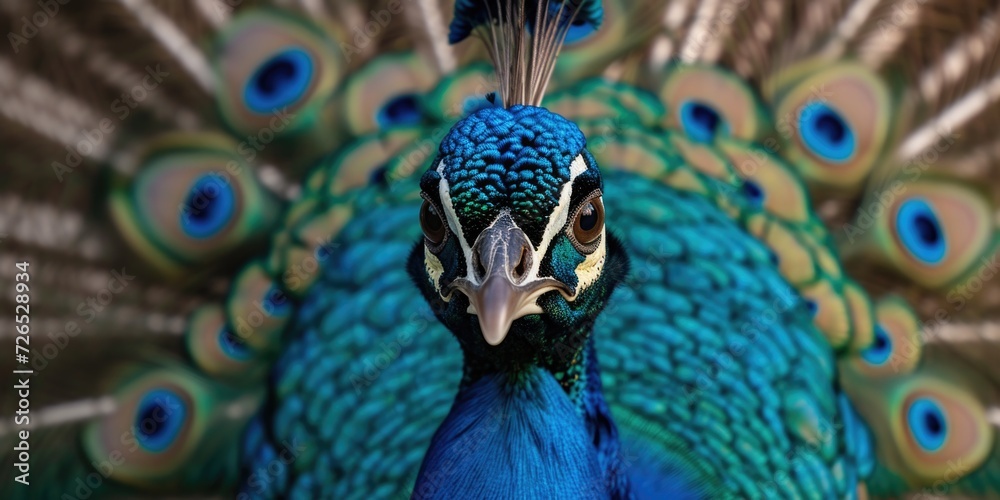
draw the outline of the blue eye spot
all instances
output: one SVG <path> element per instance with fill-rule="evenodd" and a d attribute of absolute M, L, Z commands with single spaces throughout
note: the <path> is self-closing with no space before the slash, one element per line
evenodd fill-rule
<path fill-rule="evenodd" d="M 569 23 L 563 43 L 566 47 L 586 39 L 598 31 L 598 24 L 587 18 L 581 12 Z M 550 1 L 548 4 L 548 13 L 550 19 L 560 15 L 561 10 L 562 24 L 565 24 L 570 19 L 570 10 L 562 6 L 562 1 Z M 528 33 L 533 35 L 534 25 L 534 19 L 532 15 L 525 24 L 526 29 Z"/>
<path fill-rule="evenodd" d="M 262 305 L 264 312 L 273 317 L 277 316 L 281 316 L 285 314 L 289 311 L 291 306 L 289 297 L 277 286 L 272 285 L 266 295 Z"/>
<path fill-rule="evenodd" d="M 155 453 L 164 451 L 172 444 L 183 428 L 187 415 L 187 406 L 183 399 L 172 391 L 165 389 L 155 389 L 144 395 L 137 408 L 134 421 L 136 440 L 147 450 Z"/>
<path fill-rule="evenodd" d="M 917 444 L 926 450 L 932 452 L 939 450 L 945 442 L 948 434 L 947 421 L 939 404 L 931 398 L 924 397 L 916 400 L 910 405 L 907 415 L 907 421 L 911 432 Z"/>
<path fill-rule="evenodd" d="M 749 180 L 745 180 L 742 187 L 742 190 L 750 203 L 757 207 L 759 207 L 763 205 L 765 198 L 765 193 L 756 182 Z"/>
<path fill-rule="evenodd" d="M 695 142 L 711 142 L 719 132 L 728 136 L 729 128 L 726 122 L 712 106 L 696 100 L 689 100 L 682 103 L 680 107 L 680 120 L 683 131 Z"/>
<path fill-rule="evenodd" d="M 423 116 L 421 110 L 419 96 L 413 93 L 406 93 L 394 97 L 387 102 L 377 114 L 376 119 L 379 124 L 383 127 L 402 125 L 412 125 L 419 124 L 422 120 Z"/>
<path fill-rule="evenodd" d="M 819 308 L 817 303 L 810 299 L 806 299 L 805 302 L 806 308 L 809 313 L 814 318 L 817 313 Z"/>
<path fill-rule="evenodd" d="M 856 150 L 856 142 L 854 134 L 850 126 L 837 111 L 821 102 L 811 102 L 803 107 L 799 115 L 799 131 L 805 145 L 815 154 L 827 161 L 839 163 L 849 160 Z"/>
<path fill-rule="evenodd" d="M 577 17 L 571 23 L 567 31 L 564 44 L 569 45 L 585 40 L 598 31 L 594 25 L 579 17 Z"/>
<path fill-rule="evenodd" d="M 248 81 L 244 89 L 244 99 L 248 108 L 254 112 L 261 114 L 271 113 L 274 109 L 290 105 L 298 101 L 310 87 L 314 70 L 313 61 L 306 51 L 300 48 L 291 48 L 276 54 L 264 62 L 253 74 Z"/>
<path fill-rule="evenodd" d="M 883 365 L 891 356 L 893 349 L 892 339 L 884 329 L 880 325 L 876 325 L 875 332 L 874 341 L 872 345 L 861 353 L 863 359 L 873 365 Z"/>
<path fill-rule="evenodd" d="M 189 190 L 180 214 L 180 224 L 183 231 L 193 238 L 207 238 L 216 235 L 228 225 L 236 211 L 236 196 L 230 183 L 222 177 L 210 173 L 198 178 Z"/>
<path fill-rule="evenodd" d="M 251 358 L 253 353 L 243 339 L 234 334 L 227 328 L 222 328 L 219 333 L 218 340 L 223 353 L 236 360 L 243 361 Z"/>
<path fill-rule="evenodd" d="M 376 186 L 388 187 L 390 183 L 388 177 L 388 166 L 385 164 L 380 165 L 372 171 L 369 177 L 369 184 Z"/>
<path fill-rule="evenodd" d="M 904 248 L 915 258 L 927 264 L 939 264 L 945 256 L 947 249 L 946 239 L 938 218 L 929 204 L 921 198 L 912 198 L 902 203 L 896 217 L 896 229 L 900 240 Z"/>

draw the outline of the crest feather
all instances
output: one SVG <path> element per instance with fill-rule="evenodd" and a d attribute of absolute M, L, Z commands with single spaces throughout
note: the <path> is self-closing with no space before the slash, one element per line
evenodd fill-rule
<path fill-rule="evenodd" d="M 557 57 L 571 25 L 583 23 L 598 27 L 604 14 L 599 1 L 593 0 L 474 0 L 459 0 L 455 6 L 455 15 L 450 27 L 449 40 L 454 45 L 474 33 L 482 38 L 496 69 L 502 101 L 506 107 L 520 104 L 539 107 L 554 70 Z"/>

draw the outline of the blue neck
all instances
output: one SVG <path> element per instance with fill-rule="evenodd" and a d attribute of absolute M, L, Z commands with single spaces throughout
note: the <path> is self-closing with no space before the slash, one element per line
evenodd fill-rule
<path fill-rule="evenodd" d="M 527 366 L 514 371 L 486 373 L 464 381 L 448 416 L 435 434 L 419 473 L 413 498 L 458 498 L 475 497 L 512 498 L 627 498 L 628 485 L 621 472 L 618 435 L 603 397 L 592 340 L 570 365 L 582 368 L 559 373 L 560 382 L 552 371 L 536 366 Z"/>

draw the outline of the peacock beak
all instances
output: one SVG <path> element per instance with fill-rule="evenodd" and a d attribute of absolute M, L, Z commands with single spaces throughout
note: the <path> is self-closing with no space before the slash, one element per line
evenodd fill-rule
<path fill-rule="evenodd" d="M 494 346 L 500 344 L 505 338 L 513 322 L 517 319 L 530 314 L 542 314 L 543 310 L 537 304 L 537 298 L 546 292 L 558 290 L 568 295 L 572 294 L 570 287 L 552 278 L 533 277 L 533 247 L 524 232 L 516 225 L 508 214 L 504 214 L 495 223 L 480 234 L 472 248 L 472 279 L 458 278 L 451 286 L 465 294 L 471 303 L 467 312 L 477 315 L 482 334 L 487 343 Z"/>

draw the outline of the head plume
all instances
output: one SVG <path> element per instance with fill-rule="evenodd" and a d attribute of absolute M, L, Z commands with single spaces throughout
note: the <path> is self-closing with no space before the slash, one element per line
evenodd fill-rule
<path fill-rule="evenodd" d="M 454 18 L 450 26 L 449 41 L 456 44 L 475 32 L 483 39 L 496 69 L 502 103 L 508 107 L 519 104 L 536 106 L 540 105 L 555 66 L 556 59 L 570 27 L 584 23 L 598 28 L 604 15 L 599 0 L 458 0 L 455 5 Z"/>

